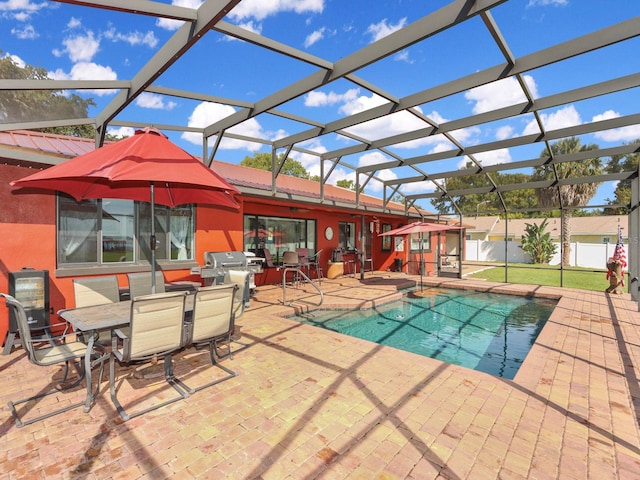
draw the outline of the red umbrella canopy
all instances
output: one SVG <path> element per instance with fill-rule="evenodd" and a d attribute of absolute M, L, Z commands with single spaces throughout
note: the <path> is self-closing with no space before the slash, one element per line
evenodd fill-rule
<path fill-rule="evenodd" d="M 419 233 L 434 232 L 452 230 L 458 230 L 462 227 L 426 222 L 416 222 L 379 234 L 379 236 L 392 235 L 398 236 Z"/>
<path fill-rule="evenodd" d="M 280 232 L 276 231 L 271 231 L 261 228 L 257 229 L 255 229 L 244 232 L 244 236 L 251 237 L 267 238 L 271 236 L 276 237 L 278 237 L 282 235 Z"/>
<path fill-rule="evenodd" d="M 19 180 L 11 182 L 12 186 L 61 191 L 73 196 L 77 201 L 98 198 L 118 198 L 150 202 L 151 196 L 150 186 L 153 182 L 155 203 L 171 207 L 189 203 L 210 204 L 234 208 L 240 207 L 233 196 L 240 192 L 199 160 L 173 143 L 157 129 L 147 128 L 135 132 L 134 136 L 121 140 Z"/>

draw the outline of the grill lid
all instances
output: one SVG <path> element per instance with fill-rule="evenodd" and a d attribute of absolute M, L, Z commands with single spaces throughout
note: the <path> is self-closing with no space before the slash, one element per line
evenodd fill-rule
<path fill-rule="evenodd" d="M 246 267 L 247 265 L 247 259 L 243 252 L 239 251 L 233 251 L 229 252 L 204 252 L 204 262 L 207 267 L 219 268 Z"/>

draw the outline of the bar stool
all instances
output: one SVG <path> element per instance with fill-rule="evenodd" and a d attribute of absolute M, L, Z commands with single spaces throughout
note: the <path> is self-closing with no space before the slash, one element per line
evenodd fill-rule
<path fill-rule="evenodd" d="M 321 256 L 323 249 L 321 249 L 313 255 L 309 257 L 309 271 L 313 268 L 316 272 L 317 279 L 321 280 L 323 277 L 322 267 L 320 263 Z"/>
<path fill-rule="evenodd" d="M 345 255 L 346 254 L 341 251 L 337 254 L 338 260 L 339 262 L 343 262 L 344 266 L 344 274 L 346 275 L 355 274 L 355 260 L 353 259 L 347 259 Z"/>
<path fill-rule="evenodd" d="M 283 259 L 282 268 L 300 268 L 299 257 L 297 251 L 285 251 L 283 254 Z M 292 279 L 292 285 L 296 286 L 299 284 L 300 280 L 298 272 L 294 272 Z M 286 283 L 286 278 L 284 280 Z M 285 275 L 285 272 L 282 273 Z"/>

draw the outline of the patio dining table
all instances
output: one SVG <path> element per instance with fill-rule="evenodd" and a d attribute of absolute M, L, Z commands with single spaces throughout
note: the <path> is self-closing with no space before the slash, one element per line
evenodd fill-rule
<path fill-rule="evenodd" d="M 86 413 L 90 410 L 93 399 L 91 385 L 92 385 L 91 372 L 91 357 L 95 340 L 93 332 L 101 330 L 112 329 L 129 325 L 131 316 L 131 309 L 132 301 L 122 301 L 114 303 L 77 308 L 63 309 L 58 311 L 58 315 L 70 324 L 76 332 L 88 333 L 87 349 L 87 353 L 85 357 L 85 370 L 87 386 L 87 395 L 84 410 Z M 191 313 L 193 309 L 195 295 L 191 294 L 187 294 L 185 300 L 185 316 Z M 103 355 L 108 355 L 108 353 L 100 353 Z"/>

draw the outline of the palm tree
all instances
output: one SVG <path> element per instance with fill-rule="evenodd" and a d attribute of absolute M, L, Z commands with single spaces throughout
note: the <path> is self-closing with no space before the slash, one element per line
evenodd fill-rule
<path fill-rule="evenodd" d="M 557 185 L 536 189 L 536 196 L 541 207 L 555 207 L 561 209 L 562 227 L 562 265 L 567 266 L 570 261 L 571 220 L 574 207 L 585 206 L 596 193 L 600 183 L 580 183 L 571 185 Z M 582 177 L 602 174 L 602 162 L 600 157 L 576 161 L 547 164 L 535 167 L 532 178 L 534 181 L 547 180 L 555 181 L 572 178 L 578 179 Z M 579 139 L 575 137 L 569 137 L 550 145 L 551 153 L 547 148 L 540 154 L 542 158 L 554 158 L 561 155 L 575 154 L 579 152 L 599 149 L 598 144 L 582 145 Z"/>

